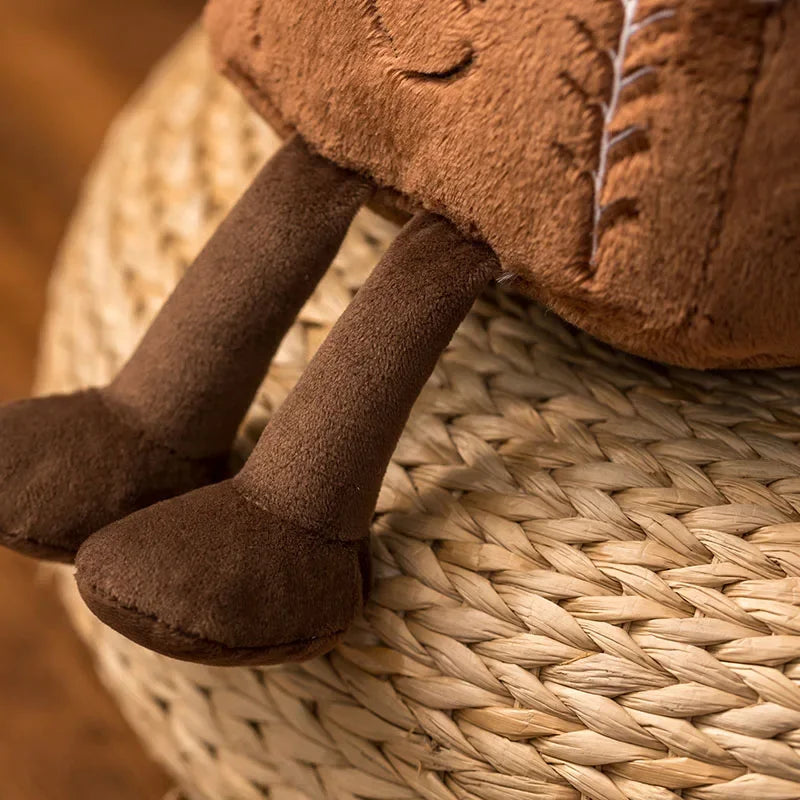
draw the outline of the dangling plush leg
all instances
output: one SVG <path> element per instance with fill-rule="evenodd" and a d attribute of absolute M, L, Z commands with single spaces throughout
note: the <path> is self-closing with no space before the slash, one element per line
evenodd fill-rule
<path fill-rule="evenodd" d="M 83 545 L 77 559 L 77 582 L 87 604 L 101 619 L 140 644 L 174 657 L 219 664 L 267 663 L 308 658 L 331 648 L 361 607 L 369 525 L 384 472 L 410 410 L 437 359 L 482 288 L 497 271 L 497 261 L 486 247 L 465 241 L 446 220 L 422 213 L 407 225 L 330 334 L 285 403 L 272 419 L 242 472 L 233 479 L 164 502 L 133 515 L 95 534 Z"/>
<path fill-rule="evenodd" d="M 107 387 L 20 402 L 0 409 L 0 542 L 30 555 L 70 561 L 86 536 L 140 508 L 222 478 L 233 436 L 283 335 L 334 256 L 357 209 L 372 192 L 367 182 L 313 154 L 295 137 L 273 157 L 194 262 L 115 381 Z"/>

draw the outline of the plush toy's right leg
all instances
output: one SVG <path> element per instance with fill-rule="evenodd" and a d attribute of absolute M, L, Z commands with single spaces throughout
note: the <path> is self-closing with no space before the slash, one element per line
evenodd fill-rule
<path fill-rule="evenodd" d="M 354 215 L 372 191 L 368 182 L 314 154 L 295 136 L 271 159 L 192 265 L 117 378 L 107 387 L 19 402 L 0 409 L 0 542 L 32 556 L 70 561 L 84 539 L 94 531 L 138 509 L 223 477 L 232 439 L 280 341 L 336 253 Z"/>

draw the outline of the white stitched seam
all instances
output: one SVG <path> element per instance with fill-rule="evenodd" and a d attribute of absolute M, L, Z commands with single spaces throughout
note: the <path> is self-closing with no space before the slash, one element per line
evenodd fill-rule
<path fill-rule="evenodd" d="M 501 285 L 508 284 L 512 282 L 517 278 L 517 274 L 511 271 L 504 271 L 495 281 L 496 285 Z"/>
<path fill-rule="evenodd" d="M 601 105 L 603 116 L 603 125 L 599 149 L 598 167 L 592 173 L 594 185 L 594 200 L 592 242 L 590 265 L 595 266 L 600 240 L 600 234 L 603 215 L 608 207 L 602 204 L 602 197 L 608 173 L 609 157 L 612 149 L 633 135 L 643 130 L 641 125 L 632 125 L 616 133 L 612 130 L 619 104 L 622 91 L 639 80 L 655 71 L 654 67 L 644 66 L 626 75 L 625 66 L 629 42 L 634 36 L 652 24 L 671 18 L 676 13 L 671 9 L 664 9 L 657 11 L 638 21 L 636 17 L 640 0 L 619 0 L 623 8 L 623 22 L 617 46 L 607 51 L 612 67 L 612 84 L 610 98 Z"/>

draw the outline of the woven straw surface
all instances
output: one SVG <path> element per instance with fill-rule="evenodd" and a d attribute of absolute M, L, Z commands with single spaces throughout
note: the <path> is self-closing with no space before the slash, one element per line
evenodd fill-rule
<path fill-rule="evenodd" d="M 297 667 L 222 670 L 177 663 L 142 650 L 98 624 L 81 606 L 66 570 L 60 573 L 75 621 L 97 655 L 100 671 L 135 727 L 192 798 L 302 800 L 579 800 L 790 800 L 800 792 L 800 371 L 700 374 L 654 366 L 608 349 L 526 302 L 494 290 L 481 300 L 460 329 L 420 400 L 388 472 L 373 531 L 377 586 L 363 618 L 331 656 Z M 178 48 L 114 129 L 88 187 L 54 279 L 39 388 L 62 390 L 107 380 L 133 346 L 181 272 L 277 140 L 210 70 L 199 33 Z M 289 335 L 241 434 L 245 453 L 395 231 L 366 212 L 359 217 L 335 265 Z"/>

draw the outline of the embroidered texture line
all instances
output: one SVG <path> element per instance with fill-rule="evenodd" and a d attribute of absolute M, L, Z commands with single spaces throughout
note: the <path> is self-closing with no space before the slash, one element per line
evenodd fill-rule
<path fill-rule="evenodd" d="M 656 70 L 648 65 L 628 73 L 624 70 L 630 41 L 639 33 L 655 23 L 672 18 L 675 13 L 673 9 L 660 9 L 640 20 L 636 19 L 641 0 L 619 0 L 623 9 L 623 20 L 617 45 L 608 52 L 612 67 L 612 83 L 610 95 L 607 101 L 602 103 L 603 125 L 599 148 L 598 166 L 592 173 L 594 185 L 594 203 L 592 241 L 590 264 L 595 265 L 600 241 L 604 214 L 616 204 L 603 205 L 602 198 L 607 178 L 611 152 L 630 137 L 645 132 L 642 125 L 631 125 L 620 131 L 615 131 L 614 122 L 620 103 L 622 91 Z"/>

